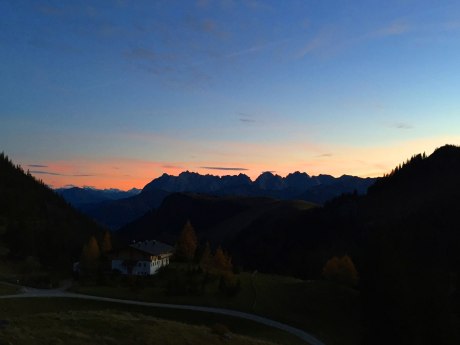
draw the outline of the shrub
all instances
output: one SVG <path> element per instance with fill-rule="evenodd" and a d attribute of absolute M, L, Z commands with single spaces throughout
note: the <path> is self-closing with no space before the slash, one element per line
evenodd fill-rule
<path fill-rule="evenodd" d="M 357 285 L 359 279 L 357 271 L 351 259 L 348 255 L 346 255 L 340 258 L 336 257 L 336 256 L 327 261 L 323 268 L 322 274 L 325 279 L 331 281 L 344 285 L 353 287 Z"/>

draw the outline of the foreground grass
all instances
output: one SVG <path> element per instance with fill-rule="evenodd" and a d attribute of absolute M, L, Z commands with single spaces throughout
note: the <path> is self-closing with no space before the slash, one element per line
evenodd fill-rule
<path fill-rule="evenodd" d="M 18 293 L 20 289 L 18 287 L 4 283 L 1 283 L 0 281 L 0 295 L 10 295 Z"/>
<path fill-rule="evenodd" d="M 63 298 L 30 298 L 26 299 L 0 299 L 0 320 L 4 320 L 9 323 L 0 330 L 0 339 L 8 341 L 13 344 L 74 344 L 67 339 L 78 335 L 79 339 L 75 344 L 111 344 L 114 337 L 117 341 L 112 344 L 157 344 L 161 341 L 165 344 L 220 344 L 210 330 L 216 323 L 224 325 L 233 333 L 236 342 L 225 342 L 225 344 L 286 344 L 299 345 L 305 343 L 285 332 L 250 321 L 226 316 L 200 312 L 175 310 L 118 304 L 114 303 Z M 151 328 L 152 320 L 164 326 L 166 330 L 158 335 L 170 338 L 152 338 L 149 334 L 157 332 L 156 328 Z M 181 336 L 180 332 L 185 332 L 189 338 L 189 343 Z M 92 340 L 95 334 L 101 334 L 102 339 Z M 178 322 L 179 326 L 174 323 L 166 323 L 167 320 Z M 41 341 L 47 338 L 46 342 Z M 137 330 L 138 325 L 141 330 Z"/>
<path fill-rule="evenodd" d="M 134 344 L 138 345 L 159 343 L 173 345 L 185 344 L 190 345 L 213 344 L 244 345 L 273 345 L 273 343 L 239 335 L 232 334 L 228 337 L 218 334 L 208 327 L 189 325 L 179 322 L 163 320 L 144 314 L 111 310 L 51 312 L 19 316 L 11 318 L 8 325 L 0 331 L 1 338 L 5 341 L 14 344 L 67 344 L 71 345 L 90 344 L 102 344 L 106 345 L 125 344 Z"/>
<path fill-rule="evenodd" d="M 240 277 L 241 281 L 241 291 L 234 297 L 227 296 L 219 292 L 216 282 L 208 287 L 205 294 L 196 296 L 168 296 L 161 281 L 153 279 L 141 287 L 115 286 L 80 286 L 75 288 L 76 292 L 125 299 L 131 299 L 165 303 L 198 305 L 234 309 L 261 315 L 302 329 L 322 340 L 329 345 L 350 345 L 359 343 L 362 332 L 360 321 L 359 304 L 359 294 L 356 290 L 322 281 L 304 281 L 288 277 L 260 274 L 242 273 Z"/>

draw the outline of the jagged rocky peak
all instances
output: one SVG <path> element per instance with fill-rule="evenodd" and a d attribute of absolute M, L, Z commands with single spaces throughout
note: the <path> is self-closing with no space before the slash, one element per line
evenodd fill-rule
<path fill-rule="evenodd" d="M 314 185 L 315 185 L 315 183 L 312 179 L 307 173 L 303 172 L 304 173 L 297 171 L 296 172 L 288 174 L 284 179 L 286 184 L 288 188 L 295 189 L 304 190 Z"/>
<path fill-rule="evenodd" d="M 280 190 L 285 188 L 286 187 L 284 181 L 282 177 L 273 173 L 269 171 L 263 173 L 255 180 L 254 184 L 261 189 L 268 190 Z"/>

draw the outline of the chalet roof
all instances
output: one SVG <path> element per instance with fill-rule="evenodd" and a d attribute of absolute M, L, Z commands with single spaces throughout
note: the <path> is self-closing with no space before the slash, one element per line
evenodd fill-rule
<path fill-rule="evenodd" d="M 159 255 L 164 254 L 171 253 L 174 251 L 174 247 L 171 246 L 161 242 L 154 240 L 147 240 L 143 241 L 135 242 L 129 246 L 149 254 L 152 255 Z"/>

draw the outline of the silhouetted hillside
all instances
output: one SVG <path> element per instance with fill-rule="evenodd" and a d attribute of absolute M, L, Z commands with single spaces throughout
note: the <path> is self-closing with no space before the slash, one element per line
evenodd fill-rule
<path fill-rule="evenodd" d="M 99 233 L 101 229 L 90 219 L 76 211 L 63 199 L 52 190 L 29 174 L 24 172 L 19 166 L 15 166 L 2 152 L 0 156 L 0 227 L 3 233 L 0 238 L 3 250 L 0 251 L 4 259 L 22 260 L 28 257 L 37 258 L 44 267 L 61 267 L 70 270 L 72 261 L 79 258 L 83 245 L 91 235 Z"/>
<path fill-rule="evenodd" d="M 179 234 L 188 219 L 193 225 L 201 242 L 210 241 L 212 246 L 222 245 L 226 248 L 231 250 L 235 263 L 244 264 L 246 268 L 260 267 L 267 270 L 266 265 L 257 266 L 253 261 L 243 261 L 241 253 L 247 249 L 243 247 L 244 243 L 239 239 L 249 237 L 254 233 L 262 231 L 269 233 L 287 221 L 294 219 L 307 211 L 315 205 L 302 201 L 286 201 L 267 198 L 233 197 L 220 197 L 182 193 L 176 193 L 167 197 L 159 208 L 148 213 L 139 219 L 120 229 L 119 234 L 127 240 L 155 238 L 170 243 L 175 243 Z M 267 221 L 264 224 L 260 225 L 261 220 Z"/>

